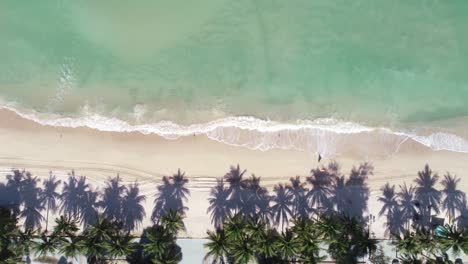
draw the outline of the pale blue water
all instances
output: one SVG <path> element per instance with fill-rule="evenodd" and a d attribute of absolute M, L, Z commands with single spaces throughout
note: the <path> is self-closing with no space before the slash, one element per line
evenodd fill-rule
<path fill-rule="evenodd" d="M 205 255 L 206 252 L 203 246 L 203 244 L 207 242 L 209 240 L 203 239 L 178 239 L 177 242 L 178 244 L 181 248 L 183 254 L 183 258 L 181 262 L 179 263 L 184 264 L 186 264 L 203 263 L 203 259 Z"/>

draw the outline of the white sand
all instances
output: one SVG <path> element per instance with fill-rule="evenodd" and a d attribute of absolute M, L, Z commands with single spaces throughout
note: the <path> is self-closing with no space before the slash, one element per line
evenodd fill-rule
<path fill-rule="evenodd" d="M 204 136 L 192 136 L 174 140 L 167 140 L 155 135 L 144 135 L 137 133 L 123 133 L 101 132 L 85 128 L 61 128 L 41 126 L 31 121 L 25 120 L 7 110 L 0 110 L 0 166 L 4 172 L 10 168 L 24 168 L 41 177 L 46 177 L 51 170 L 63 178 L 72 168 L 80 175 L 85 175 L 95 186 L 102 186 L 105 179 L 119 173 L 126 183 L 139 181 L 143 194 L 147 195 L 146 212 L 149 217 L 151 213 L 156 184 L 160 181 L 162 175 L 168 175 L 176 172 L 180 167 L 190 179 L 189 187 L 192 194 L 188 203 L 189 210 L 185 221 L 187 226 L 187 237 L 203 237 L 206 230 L 211 226 L 207 212 L 209 188 L 214 185 L 216 178 L 224 175 L 228 170 L 230 165 L 240 164 L 242 168 L 247 168 L 249 172 L 261 177 L 264 184 L 269 187 L 279 182 L 286 182 L 290 177 L 298 175 L 307 176 L 311 168 L 317 167 L 316 157 L 308 153 L 296 151 L 274 150 L 265 152 L 230 146 L 209 140 Z M 376 215 L 381 207 L 376 200 L 380 188 L 387 182 L 398 185 L 404 182 L 412 183 L 418 171 L 428 162 L 433 170 L 442 174 L 448 171 L 462 178 L 460 189 L 468 192 L 468 180 L 465 175 L 468 170 L 468 154 L 441 151 L 435 152 L 416 145 L 412 141 L 404 144 L 398 154 L 386 158 L 368 159 L 375 167 L 374 175 L 369 178 L 372 196 L 369 202 L 369 212 Z M 357 160 L 352 157 L 338 157 L 337 160 L 342 164 L 343 172 L 349 171 L 353 164 L 357 165 L 363 160 Z M 373 225 L 373 229 L 379 238 L 383 235 L 382 220 Z M 150 224 L 148 219 L 145 224 Z"/>

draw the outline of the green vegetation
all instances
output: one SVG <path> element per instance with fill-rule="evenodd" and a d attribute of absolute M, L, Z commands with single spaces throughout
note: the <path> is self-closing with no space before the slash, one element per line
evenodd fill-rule
<path fill-rule="evenodd" d="M 372 234 L 370 224 L 376 220 L 367 210 L 370 192 L 366 179 L 373 174 L 373 167 L 366 163 L 352 169 L 346 176 L 341 173 L 338 164 L 333 162 L 324 167 L 313 169 L 303 182 L 299 176 L 291 178 L 288 184 L 276 184 L 270 191 L 262 185 L 261 178 L 252 174 L 249 178 L 240 166 L 232 167 L 224 177 L 220 178 L 210 192 L 208 211 L 215 229 L 208 230 L 205 261 L 209 263 L 237 264 L 250 263 L 319 263 L 327 257 L 340 264 L 357 263 L 364 260 L 374 263 L 390 263 L 381 248 L 377 246 L 378 239 Z M 76 261 L 78 256 L 85 257 L 88 263 L 112 263 L 122 259 L 132 263 L 179 263 L 182 258 L 181 248 L 176 243 L 177 236 L 185 230 L 184 218 L 188 209 L 185 205 L 190 193 L 187 187 L 188 179 L 180 170 L 172 176 L 164 176 L 156 189 L 153 211 L 151 215 L 152 225 L 143 229 L 141 236 L 135 237 L 133 231 L 140 226 L 146 214 L 142 202 L 147 198 L 140 194 L 138 183 L 123 185 L 119 176 L 109 179 L 102 191 L 92 188 L 84 176 L 76 177 L 73 171 L 63 183 L 51 174 L 41 187 L 37 184 L 41 181 L 27 172 L 14 170 L 7 178 L 6 184 L 0 183 L 0 263 L 20 263 L 30 261 L 32 257 L 46 259 L 59 255 L 71 262 Z M 460 179 L 447 173 L 438 186 L 439 177 L 427 166 L 416 175 L 415 186 L 404 184 L 397 188 L 387 183 L 383 186 L 378 201 L 383 204 L 378 216 L 385 218 L 386 233 L 392 240 L 400 263 L 458 263 L 448 258 L 449 254 L 456 257 L 468 253 L 467 203 L 465 193 L 457 188 Z M 42 230 L 43 222 L 50 217 L 50 212 L 61 212 L 53 225 Z M 440 215 L 445 215 L 449 219 L 448 224 L 441 223 Z"/>
<path fill-rule="evenodd" d="M 317 219 L 301 218 L 294 221 L 292 226 L 281 233 L 260 219 L 247 219 L 238 215 L 226 220 L 222 228 L 212 231 L 208 231 L 209 242 L 205 245 L 208 250 L 205 259 L 214 263 L 248 263 L 253 261 L 257 263 L 318 263 L 326 257 L 319 255 L 319 249 L 327 246 L 328 251 L 337 263 L 357 263 L 357 259 L 375 250 L 377 241 L 371 238 L 365 228 L 359 224 L 356 218 L 344 217 L 336 214 L 322 216 Z"/>

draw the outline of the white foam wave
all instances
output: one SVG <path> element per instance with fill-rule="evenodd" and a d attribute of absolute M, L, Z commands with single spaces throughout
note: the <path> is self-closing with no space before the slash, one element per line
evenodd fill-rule
<path fill-rule="evenodd" d="M 168 121 L 163 121 L 151 124 L 134 125 L 122 120 L 84 111 L 80 117 L 66 117 L 58 115 L 45 114 L 30 110 L 20 110 L 11 106 L 0 106 L 1 107 L 13 111 L 22 117 L 47 126 L 78 128 L 83 127 L 110 132 L 139 132 L 143 134 L 155 134 L 168 139 L 177 139 L 181 137 L 204 134 L 209 138 L 226 144 L 245 147 L 264 151 L 272 149 L 291 149 L 314 152 L 319 152 L 325 156 L 333 156 L 349 153 L 367 155 L 388 155 L 397 152 L 401 144 L 410 138 L 415 141 L 434 150 L 445 150 L 468 153 L 468 144 L 467 140 L 452 134 L 438 132 L 426 136 L 418 135 L 413 133 L 395 132 L 387 128 L 370 127 L 351 122 L 343 122 L 330 118 L 312 120 L 299 120 L 293 123 L 283 123 L 246 116 L 228 117 L 205 123 L 195 124 L 185 126 Z"/>

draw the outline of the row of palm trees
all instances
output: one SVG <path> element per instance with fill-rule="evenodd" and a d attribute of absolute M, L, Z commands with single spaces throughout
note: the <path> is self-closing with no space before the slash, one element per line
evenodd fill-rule
<path fill-rule="evenodd" d="M 22 263 L 24 255 L 28 264 L 31 260 L 29 256 L 33 254 L 40 258 L 49 257 L 55 254 L 60 254 L 71 262 L 79 256 L 85 256 L 89 264 L 112 263 L 116 260 L 125 260 L 129 263 L 178 263 L 182 258 L 181 248 L 175 243 L 178 232 L 185 229 L 181 215 L 176 211 L 170 211 L 160 218 L 160 223 L 145 229 L 139 240 L 132 236 L 129 231 L 125 229 L 121 222 L 110 220 L 100 216 L 95 224 L 89 224 L 83 231 L 79 233 L 79 219 L 66 216 L 61 216 L 55 220 L 56 224 L 52 232 L 48 233 L 30 229 L 23 231 L 17 226 L 17 219 L 11 209 L 1 208 L 0 213 L 0 219 L 2 223 L 0 227 L 0 263 Z"/>
<path fill-rule="evenodd" d="M 265 263 L 288 263 L 292 261 L 310 263 L 321 259 L 314 245 L 321 244 L 337 260 L 344 259 L 349 262 L 372 252 L 374 239 L 369 236 L 367 205 L 369 195 L 367 177 L 373 174 L 373 168 L 368 162 L 355 167 L 344 177 L 337 162 L 332 163 L 312 170 L 303 182 L 299 176 L 291 178 L 288 184 L 276 184 L 271 192 L 261 184 L 260 178 L 254 175 L 247 177 L 239 165 L 231 167 L 224 177 L 218 179 L 210 194 L 208 211 L 216 231 L 208 233 L 210 241 L 223 238 L 226 243 L 221 258 L 217 257 L 215 263 L 243 263 L 247 259 Z M 74 240 L 66 240 L 75 246 L 81 244 L 79 237 L 92 236 L 88 232 L 105 221 L 118 229 L 116 236 L 130 238 L 131 231 L 141 225 L 145 212 L 142 204 L 147 197 L 140 194 L 138 184 L 123 185 L 119 176 L 108 179 L 102 191 L 92 188 L 84 176 L 76 176 L 73 171 L 63 183 L 51 174 L 39 187 L 40 181 L 27 172 L 15 170 L 6 179 L 6 183 L 0 183 L 0 205 L 10 211 L 14 219 L 22 218 L 24 228 L 20 236 L 35 234 L 43 245 L 61 244 L 64 240 L 59 238 L 69 234 L 48 231 L 49 213 L 59 212 L 69 221 L 82 226 L 83 233 L 73 233 Z M 380 216 L 386 217 L 387 234 L 400 242 L 397 247 L 406 256 L 401 259 L 432 257 L 436 254 L 424 248 L 414 249 L 405 247 L 409 240 L 424 244 L 429 241 L 441 248 L 441 239 L 433 236 L 432 226 L 433 214 L 444 210 L 453 225 L 443 227 L 452 232 L 439 231 L 460 243 L 463 252 L 466 239 L 467 214 L 465 193 L 457 189 L 458 178 L 447 173 L 441 182 L 443 189 L 439 191 L 436 187 L 439 178 L 426 166 L 418 175 L 415 187 L 404 184 L 397 193 L 395 187 L 387 184 L 382 189 L 382 197 L 378 198 L 383 204 Z M 175 175 L 163 177 L 156 191 L 152 216 L 154 226 L 144 230 L 139 244 L 128 243 L 132 249 L 124 254 L 133 263 L 149 263 L 163 258 L 166 263 L 176 263 L 181 256 L 180 249 L 175 243 L 177 232 L 184 230 L 182 219 L 188 209 L 185 205 L 190 193 L 187 187 L 188 179 L 179 169 Z M 118 257 L 108 249 L 112 243 L 97 239 L 96 245 L 101 244 L 101 257 L 89 258 L 87 251 L 79 251 L 95 263 L 102 263 L 104 258 Z M 284 253 L 271 254 L 265 251 L 280 252 L 285 240 L 294 240 L 295 249 L 294 254 Z M 314 235 L 315 242 L 304 240 L 307 234 L 301 233 L 298 226 L 308 224 L 302 232 Z M 5 230 L 0 235 L 6 242 L 11 235 Z M 163 219 L 169 215 L 174 219 L 169 226 Z M 233 227 L 242 236 L 229 236 Z M 46 221 L 46 229 L 42 232 L 37 230 Z M 8 248 L 10 244 L 2 242 L 0 249 Z M 327 227 L 335 231 L 327 233 L 322 232 Z M 346 256 L 345 250 L 355 257 Z M 208 253 L 207 260 L 214 256 Z M 210 253 L 212 245 L 207 244 Z M 156 246 L 158 251 L 149 248 Z"/>
<path fill-rule="evenodd" d="M 320 249 L 326 249 L 331 257 L 338 263 L 348 264 L 357 263 L 358 259 L 375 251 L 377 241 L 371 238 L 369 232 L 357 217 L 350 218 L 341 214 L 332 213 L 317 215 L 313 218 L 301 217 L 293 220 L 293 225 L 280 232 L 260 218 L 247 218 L 241 215 L 236 215 L 225 220 L 221 228 L 207 232 L 209 241 L 205 245 L 207 252 L 205 256 L 205 261 L 213 264 L 220 263 L 284 263 L 318 263 L 326 258 L 320 254 Z"/>
<path fill-rule="evenodd" d="M 361 220 L 370 220 L 371 215 L 367 213 L 367 204 L 369 196 L 369 188 L 367 184 L 368 176 L 373 174 L 373 168 L 370 164 L 366 163 L 352 169 L 347 177 L 341 174 L 339 164 L 335 162 L 312 170 L 303 182 L 299 176 L 290 178 L 289 184 L 279 184 L 275 185 L 271 194 L 262 184 L 260 178 L 253 174 L 248 178 L 245 170 L 241 170 L 240 166 L 232 167 L 224 177 L 218 179 L 216 185 L 210 191 L 208 212 L 215 228 L 220 228 L 225 220 L 234 215 L 239 214 L 248 217 L 260 217 L 266 223 L 271 223 L 283 229 L 287 226 L 291 219 L 296 220 L 300 217 L 310 217 L 324 213 L 340 212 L 349 217 L 356 217 Z M 442 190 L 436 190 L 439 177 L 426 165 L 423 170 L 419 171 L 414 186 L 400 185 L 400 191 L 396 192 L 394 185 L 387 184 L 382 187 L 382 195 L 378 199 L 383 205 L 378 215 L 386 218 L 386 237 L 396 237 L 412 225 L 430 227 L 434 217 L 433 213 L 440 214 L 444 209 L 450 222 L 462 227 L 468 226 L 468 208 L 465 193 L 457 188 L 460 179 L 447 173 L 441 182 Z"/>
<path fill-rule="evenodd" d="M 453 263 L 448 256 L 451 251 L 454 257 L 459 257 L 463 251 L 464 255 L 468 255 L 468 229 L 466 228 L 461 229 L 453 225 L 446 225 L 444 226 L 439 226 L 436 230 L 431 230 L 424 228 L 418 228 L 413 231 L 412 230 L 404 229 L 402 234 L 396 237 L 396 240 L 393 241 L 400 258 L 403 263 L 421 264 L 424 263 Z M 457 258 L 456 263 L 461 263 L 461 259 Z"/>
<path fill-rule="evenodd" d="M 430 228 L 434 225 L 435 215 L 441 215 L 445 211 L 449 223 L 453 223 L 460 228 L 468 227 L 468 208 L 466 196 L 464 192 L 458 189 L 459 178 L 448 173 L 446 173 L 440 183 L 442 189 L 438 191 L 437 186 L 440 177 L 435 173 L 434 174 L 427 164 L 423 170 L 419 171 L 416 179 L 414 180 L 415 186 L 404 184 L 399 186 L 399 191 L 397 191 L 395 185 L 386 184 L 381 188 L 382 194 L 378 199 L 383 205 L 378 215 L 386 217 L 386 234 L 391 237 L 398 237 L 407 230 L 424 228 L 426 229 Z"/>
<path fill-rule="evenodd" d="M 122 223 L 124 230 L 131 231 L 140 226 L 146 214 L 142 203 L 146 200 L 145 196 L 140 194 L 139 185 L 136 183 L 128 185 L 123 185 L 121 179 L 118 175 L 107 180 L 103 189 L 93 189 L 84 176 L 76 176 L 73 170 L 63 182 L 51 173 L 48 178 L 44 180 L 40 187 L 40 180 L 27 171 L 14 170 L 11 174 L 6 176 L 6 183 L 0 183 L 0 206 L 12 209 L 13 213 L 21 218 L 25 229 L 36 229 L 41 227 L 44 222 L 48 230 L 49 214 L 58 212 L 72 219 L 77 219 L 83 227 L 97 223 L 99 215 L 111 221 Z M 161 184 L 157 186 L 157 191 L 155 195 L 155 205 L 151 219 L 156 223 L 170 210 L 178 211 L 183 217 L 187 209 L 183 204 L 188 199 L 189 191 L 185 186 L 188 180 L 180 170 L 172 176 L 164 176 Z"/>
<path fill-rule="evenodd" d="M 217 184 L 211 191 L 208 210 L 216 231 L 207 231 L 209 241 L 205 246 L 208 250 L 205 260 L 211 263 L 248 263 L 252 261 L 259 263 L 316 263 L 323 258 L 319 254 L 319 249 L 327 250 L 330 256 L 338 263 L 356 263 L 357 259 L 366 255 L 375 261 L 375 238 L 371 238 L 369 233 L 371 216 L 366 214 L 369 189 L 366 184 L 367 176 L 372 175 L 373 167 L 366 163 L 352 169 L 347 178 L 341 174 L 337 163 L 333 162 L 326 167 L 313 169 L 304 183 L 299 177 L 292 177 L 289 184 L 275 184 L 272 194 L 260 184 L 260 178 L 253 175 L 246 177 L 246 171 L 233 166 L 223 178 L 218 179 Z M 394 244 L 400 253 L 399 258 L 403 263 L 439 263 L 450 263 L 446 253 L 451 249 L 456 256 L 461 252 L 468 254 L 468 231 L 465 193 L 457 188 L 460 179 L 447 173 L 441 183 L 443 188 L 440 192 L 436 188 L 438 176 L 426 165 L 415 180 L 416 186 L 402 185 L 399 193 L 395 193 L 395 187 L 387 184 L 382 188 L 383 196 L 378 199 L 384 204 L 378 216 L 386 216 L 387 235 L 394 239 Z M 434 217 L 432 213 L 441 213 L 442 208 L 448 216 L 450 225 L 440 226 L 434 231 Z M 382 252 L 378 263 L 389 263 Z"/>
<path fill-rule="evenodd" d="M 366 224 L 356 217 L 351 218 L 343 214 L 335 212 L 316 215 L 311 218 L 303 217 L 293 220 L 293 224 L 285 230 L 279 231 L 259 218 L 247 218 L 241 215 L 236 215 L 226 219 L 221 228 L 207 232 L 209 242 L 205 244 L 207 251 L 204 261 L 213 264 L 238 263 L 242 264 L 251 263 L 285 263 L 318 263 L 324 260 L 325 256 L 320 255 L 320 250 L 326 250 L 331 258 L 338 264 L 350 264 L 357 263 L 366 256 L 369 262 L 382 264 L 390 262 L 381 249 L 377 251 L 377 240 L 370 234 Z M 468 229 L 459 229 L 451 224 L 438 228 L 436 232 L 422 228 L 414 232 L 404 229 L 404 234 L 392 242 L 399 253 L 398 259 L 394 259 L 394 263 L 416 264 L 429 263 L 453 263 L 449 258 L 447 252 L 453 251 L 455 257 L 459 256 L 461 252 L 468 255 Z M 461 263 L 461 259 L 457 259 L 457 263 Z"/>
<path fill-rule="evenodd" d="M 349 217 L 355 217 L 364 221 L 369 195 L 369 189 L 367 185 L 367 177 L 373 173 L 373 168 L 370 164 L 366 163 L 352 169 L 347 177 L 341 174 L 339 164 L 333 161 L 326 167 L 322 167 L 311 170 L 311 174 L 303 182 L 299 176 L 290 178 L 289 184 L 279 184 L 275 185 L 271 194 L 261 183 L 260 178 L 253 174 L 249 177 L 245 176 L 247 170 L 241 170 L 239 165 L 231 167 L 229 172 L 224 177 L 217 180 L 217 184 L 212 189 L 210 194 L 208 212 L 211 216 L 211 220 L 215 228 L 221 228 L 226 220 L 235 215 L 241 215 L 248 218 L 260 217 L 262 221 L 268 224 L 272 223 L 283 230 L 289 223 L 291 219 L 296 220 L 302 217 L 306 218 L 324 213 L 331 213 L 335 211 L 342 212 Z"/>

